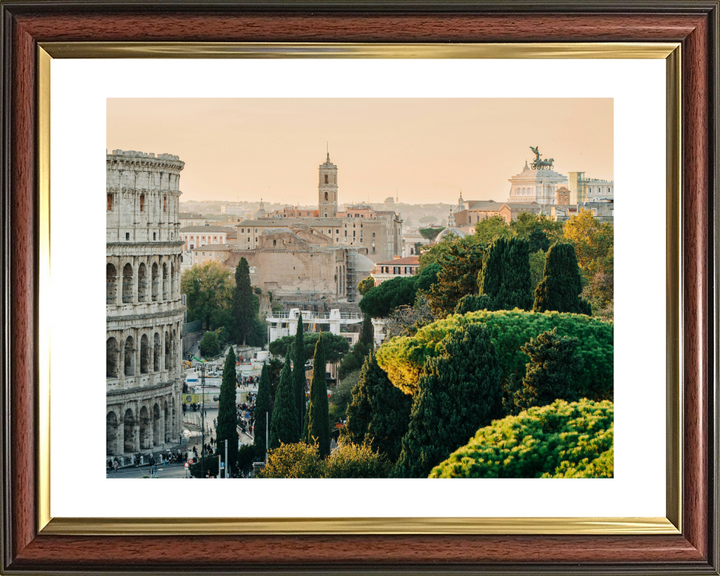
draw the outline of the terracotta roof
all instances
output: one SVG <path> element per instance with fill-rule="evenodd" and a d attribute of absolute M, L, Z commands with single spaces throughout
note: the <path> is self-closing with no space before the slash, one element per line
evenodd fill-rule
<path fill-rule="evenodd" d="M 229 228 L 220 226 L 187 226 L 179 230 L 180 233 L 227 233 L 233 231 Z"/>
<path fill-rule="evenodd" d="M 374 266 L 387 266 L 410 265 L 419 265 L 419 256 L 408 256 L 410 257 L 399 258 L 388 261 L 382 262 L 377 262 Z"/>

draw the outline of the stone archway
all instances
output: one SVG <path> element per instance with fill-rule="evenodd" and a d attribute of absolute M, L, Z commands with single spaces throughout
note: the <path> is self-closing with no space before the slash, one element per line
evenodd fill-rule
<path fill-rule="evenodd" d="M 172 436 L 172 425 L 170 411 L 167 399 L 164 399 L 164 438 L 166 443 L 171 442 Z"/>
<path fill-rule="evenodd" d="M 106 415 L 106 455 L 113 456 L 118 453 L 118 421 L 117 416 L 113 410 Z"/>
<path fill-rule="evenodd" d="M 124 453 L 131 453 L 135 452 L 135 419 L 131 409 L 127 409 L 124 416 L 123 423 L 124 427 L 123 442 L 123 449 Z"/>

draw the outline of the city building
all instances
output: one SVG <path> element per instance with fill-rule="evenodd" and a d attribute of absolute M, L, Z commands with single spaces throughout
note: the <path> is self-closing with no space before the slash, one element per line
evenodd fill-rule
<path fill-rule="evenodd" d="M 326 162 L 319 166 L 318 211 L 290 207 L 271 213 L 266 212 L 262 202 L 253 219 L 246 220 L 237 224 L 237 245 L 239 249 L 253 250 L 258 248 L 263 231 L 287 227 L 291 228 L 306 227 L 315 234 L 327 237 L 334 246 L 341 247 L 351 247 L 374 262 L 384 261 L 402 253 L 402 219 L 392 210 L 376 210 L 366 205 L 347 206 L 342 212 L 338 208 L 338 167 L 331 162 L 328 152 Z"/>
<path fill-rule="evenodd" d="M 419 269 L 419 257 L 417 256 L 401 257 L 399 256 L 390 261 L 376 263 L 371 275 L 375 281 L 375 286 L 379 286 L 384 281 L 399 277 L 409 277 L 417 274 Z"/>
<path fill-rule="evenodd" d="M 302 314 L 303 328 L 305 333 L 320 332 L 329 332 L 335 335 L 346 337 L 351 347 L 357 342 L 361 333 L 357 331 L 348 331 L 347 327 L 361 324 L 363 320 L 362 314 L 342 312 L 338 309 L 333 309 L 328 312 L 319 312 L 303 310 L 292 308 L 290 310 L 274 312 L 266 318 L 268 329 L 268 343 L 272 343 L 279 338 L 296 335 L 298 316 Z"/>
<path fill-rule="evenodd" d="M 182 413 L 180 403 L 183 379 L 182 352 L 183 309 L 180 291 L 180 269 L 183 241 L 180 236 L 179 180 L 184 164 L 177 156 L 166 154 L 157 155 L 131 151 L 114 150 L 107 158 L 106 267 L 106 362 L 106 443 L 108 456 L 116 456 L 121 460 L 132 455 L 155 452 L 177 446 L 180 440 Z"/>

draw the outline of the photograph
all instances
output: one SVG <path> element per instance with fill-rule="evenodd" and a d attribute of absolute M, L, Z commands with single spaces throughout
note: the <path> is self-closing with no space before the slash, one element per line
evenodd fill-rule
<path fill-rule="evenodd" d="M 612 98 L 108 98 L 106 144 L 106 475 L 107 479 L 418 478 L 614 478 L 614 102 Z"/>

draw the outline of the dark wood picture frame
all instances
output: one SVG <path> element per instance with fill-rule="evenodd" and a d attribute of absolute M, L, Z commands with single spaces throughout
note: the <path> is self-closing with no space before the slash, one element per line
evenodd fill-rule
<path fill-rule="evenodd" d="M 2 571 L 6 574 L 48 572 L 167 572 L 404 573 L 409 572 L 718 574 L 720 548 L 718 539 L 717 234 L 718 138 L 718 1 L 691 0 L 559 2 L 401 2 L 182 2 L 173 4 L 160 0 L 113 3 L 91 0 L 13 1 L 2 1 L 1 94 L 2 159 L 0 163 L 1 212 L 2 331 L 0 353 L 2 372 Z M 682 379 L 682 533 L 675 535 L 299 535 L 65 536 L 38 531 L 38 463 L 36 455 L 38 383 L 38 237 L 37 152 L 38 130 L 38 42 L 105 42 L 360 42 L 381 43 L 598 42 L 679 42 L 682 46 L 681 138 L 682 160 L 681 206 Z"/>

